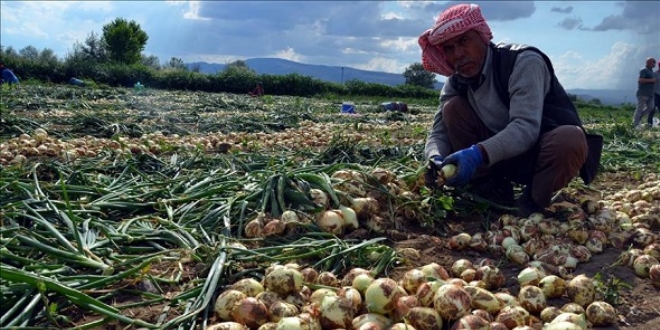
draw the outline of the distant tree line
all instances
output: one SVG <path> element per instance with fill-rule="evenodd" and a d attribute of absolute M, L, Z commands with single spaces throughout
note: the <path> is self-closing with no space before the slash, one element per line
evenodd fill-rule
<path fill-rule="evenodd" d="M 130 87 L 138 81 L 149 87 L 163 89 L 196 90 L 214 92 L 245 93 L 253 89 L 257 82 L 262 82 L 267 94 L 276 95 L 309 96 L 325 94 L 375 96 L 405 98 L 438 98 L 438 91 L 432 91 L 435 75 L 418 71 L 419 67 L 414 64 L 404 75 L 406 79 L 406 85 L 395 86 L 351 80 L 341 84 L 333 83 L 298 74 L 278 75 L 258 74 L 240 60 L 228 64 L 224 70 L 212 75 L 199 73 L 199 67 L 188 68 L 182 59 L 174 57 L 163 63 L 155 56 L 142 54 L 149 37 L 135 21 L 118 18 L 103 27 L 101 35 L 91 32 L 83 42 L 76 42 L 63 59 L 59 59 L 52 49 L 46 48 L 39 50 L 31 45 L 17 51 L 13 47 L 0 45 L 0 59 L 23 80 L 34 80 L 53 83 L 65 83 L 73 77 L 95 84 Z"/>

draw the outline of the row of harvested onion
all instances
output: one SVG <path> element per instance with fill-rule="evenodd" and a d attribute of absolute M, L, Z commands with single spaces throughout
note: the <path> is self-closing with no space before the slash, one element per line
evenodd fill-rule
<path fill-rule="evenodd" d="M 568 281 L 554 275 L 546 275 L 542 269 L 533 267 L 525 268 L 518 277 L 521 289 L 516 297 L 507 291 L 491 292 L 500 289 L 504 283 L 504 276 L 498 268 L 492 265 L 492 260 L 484 259 L 476 266 L 466 260 L 456 261 L 450 271 L 435 263 L 407 271 L 399 282 L 386 278 L 374 278 L 366 269 L 354 268 L 340 279 L 330 272 L 319 273 L 311 268 L 301 268 L 298 264 L 275 265 L 268 268 L 262 282 L 249 278 L 240 280 L 219 295 L 215 303 L 215 311 L 219 322 L 210 329 L 257 329 L 261 330 L 334 329 L 378 330 L 393 329 L 444 329 L 443 324 L 451 324 L 451 329 L 513 329 L 517 330 L 536 329 L 568 329 L 585 330 L 589 324 L 597 326 L 612 324 L 616 314 L 612 306 L 602 301 L 596 301 L 595 282 L 582 274 Z M 561 308 L 549 305 L 551 299 L 566 296 L 572 301 Z"/>
<path fill-rule="evenodd" d="M 0 144 L 0 165 L 25 163 L 28 157 L 42 156 L 57 157 L 67 160 L 72 160 L 81 156 L 93 157 L 103 150 L 113 150 L 120 153 L 147 153 L 158 154 L 180 150 L 201 150 L 207 152 L 225 152 L 229 150 L 269 150 L 275 148 L 284 148 L 296 150 L 303 148 L 318 148 L 327 147 L 332 141 L 333 137 L 328 132 L 329 126 L 325 124 L 310 122 L 303 122 L 299 128 L 289 129 L 282 132 L 268 133 L 257 132 L 253 133 L 242 132 L 197 134 L 182 136 L 177 134 L 165 135 L 160 132 L 146 134 L 139 138 L 129 138 L 122 136 L 112 139 L 98 138 L 90 136 L 62 140 L 48 135 L 47 131 L 41 128 L 36 128 L 31 135 L 23 134 Z M 369 134 L 364 134 L 364 130 L 372 130 L 393 131 L 399 129 L 397 122 L 390 125 L 364 125 L 360 132 L 344 132 L 344 138 L 355 143 L 363 141 L 372 145 L 379 145 L 382 141 L 376 136 Z M 402 137 L 396 142 L 412 144 L 421 142 L 410 138 Z"/>

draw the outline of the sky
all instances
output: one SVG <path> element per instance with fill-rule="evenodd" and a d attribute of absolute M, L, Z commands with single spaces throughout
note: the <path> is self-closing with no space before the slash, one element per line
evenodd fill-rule
<path fill-rule="evenodd" d="M 421 50 L 417 43 L 418 36 L 432 26 L 439 13 L 458 2 L 454 1 L 0 1 L 0 45 L 18 50 L 31 45 L 39 50 L 51 48 L 61 59 L 70 53 L 77 42 L 82 43 L 90 33 L 101 34 L 103 26 L 118 18 L 136 21 L 149 37 L 143 54 L 157 56 L 163 64 L 173 57 L 189 62 L 225 63 L 253 58 L 274 57 L 310 64 L 350 67 L 367 70 L 401 73 L 412 63 L 421 62 Z M 635 89 L 639 72 L 648 57 L 660 58 L 660 1 L 472 1 L 480 6 L 497 42 L 523 43 L 537 47 L 546 53 L 552 61 L 559 79 L 565 88 L 604 89 Z"/>

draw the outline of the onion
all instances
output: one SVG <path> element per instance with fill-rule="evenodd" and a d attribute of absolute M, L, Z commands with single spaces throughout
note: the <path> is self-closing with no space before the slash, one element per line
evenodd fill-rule
<path fill-rule="evenodd" d="M 460 259 L 455 261 L 452 265 L 451 270 L 454 277 L 460 277 L 460 276 L 464 270 L 468 269 L 473 267 L 472 262 L 466 259 Z"/>
<path fill-rule="evenodd" d="M 258 219 L 253 219 L 247 223 L 244 229 L 246 238 L 255 238 L 262 237 L 263 227 L 264 227 L 260 220 L 256 220 Z"/>
<path fill-rule="evenodd" d="M 387 219 L 377 215 L 375 215 L 367 219 L 365 224 L 368 229 L 378 234 L 384 234 L 387 229 L 391 228 L 391 222 Z"/>
<path fill-rule="evenodd" d="M 395 280 L 387 278 L 380 278 L 373 281 L 365 291 L 365 303 L 368 311 L 372 313 L 386 314 L 394 310 L 396 306 L 396 300 L 405 295 L 405 290 L 398 286 Z"/>
<path fill-rule="evenodd" d="M 516 298 L 510 294 L 505 292 L 496 292 L 498 293 L 494 293 L 494 296 L 501 302 L 503 306 L 520 306 L 520 304 Z"/>
<path fill-rule="evenodd" d="M 384 315 L 373 313 L 363 314 L 358 316 L 353 319 L 351 323 L 353 329 L 357 329 L 368 323 L 372 323 L 380 325 L 382 329 L 384 329 L 392 324 L 392 321 Z"/>
<path fill-rule="evenodd" d="M 483 252 L 486 251 L 488 244 L 481 233 L 476 233 L 476 234 L 472 236 L 471 240 L 469 243 L 469 247 L 474 250 L 479 252 Z"/>
<path fill-rule="evenodd" d="M 660 265 L 654 265 L 650 267 L 649 272 L 649 277 L 652 285 L 656 287 L 656 288 L 660 288 Z"/>
<path fill-rule="evenodd" d="M 250 297 L 256 297 L 260 293 L 264 291 L 263 285 L 258 281 L 254 279 L 250 278 L 244 278 L 234 283 L 230 288 L 231 289 L 239 291 Z"/>
<path fill-rule="evenodd" d="M 377 215 L 379 207 L 378 202 L 376 199 L 369 197 L 360 197 L 354 198 L 351 202 L 351 207 L 355 212 L 359 220 L 365 221 L 375 215 Z"/>
<path fill-rule="evenodd" d="M 301 270 L 301 274 L 303 278 L 303 282 L 306 283 L 316 283 L 316 279 L 319 275 L 318 271 L 311 267 L 307 267 Z"/>
<path fill-rule="evenodd" d="M 545 323 L 549 323 L 562 313 L 562 312 L 558 307 L 554 306 L 548 306 L 541 311 L 540 316 L 541 320 Z"/>
<path fill-rule="evenodd" d="M 506 280 L 503 273 L 496 267 L 491 265 L 487 265 L 478 268 L 477 270 L 476 279 L 479 279 L 486 283 L 486 289 L 492 290 L 497 289 L 503 286 Z"/>
<path fill-rule="evenodd" d="M 433 303 L 433 300 L 435 293 L 440 286 L 441 286 L 447 283 L 442 280 L 437 280 L 435 281 L 429 281 L 421 284 L 418 288 L 416 295 L 421 306 L 427 307 L 431 307 Z"/>
<path fill-rule="evenodd" d="M 350 304 L 353 314 L 357 314 L 357 312 L 361 309 L 362 305 L 362 296 L 360 292 L 356 289 L 350 286 L 346 286 L 341 288 L 337 294 L 337 296 L 345 298 Z"/>
<path fill-rule="evenodd" d="M 233 309 L 236 304 L 248 296 L 244 294 L 245 293 L 235 290 L 230 289 L 221 293 L 216 300 L 214 307 L 214 311 L 220 320 L 227 321 L 232 320 L 231 314 Z"/>
<path fill-rule="evenodd" d="M 310 296 L 309 301 L 318 305 L 320 305 L 324 297 L 329 296 L 337 296 L 337 293 L 333 290 L 329 288 L 319 288 L 314 291 Z"/>
<path fill-rule="evenodd" d="M 655 236 L 652 231 L 646 228 L 637 228 L 632 232 L 631 240 L 634 244 L 643 249 L 644 248 L 655 241 Z"/>
<path fill-rule="evenodd" d="M 470 295 L 471 301 L 471 307 L 475 309 L 480 309 L 492 314 L 496 314 L 498 312 L 503 308 L 504 304 L 492 293 L 484 289 L 477 287 L 471 286 L 467 286 L 463 288 Z"/>
<path fill-rule="evenodd" d="M 402 283 L 402 287 L 409 293 L 413 294 L 417 292 L 417 290 L 422 283 L 426 282 L 426 278 L 424 273 L 419 268 L 409 269 L 406 273 L 405 272 L 401 281 Z"/>
<path fill-rule="evenodd" d="M 650 244 L 643 249 L 644 254 L 651 256 L 657 259 L 659 259 L 660 257 L 660 243 L 653 243 L 651 244 Z"/>
<path fill-rule="evenodd" d="M 457 166 L 453 164 L 445 164 L 441 169 L 441 176 L 445 179 L 449 179 L 455 176 L 457 171 Z"/>
<path fill-rule="evenodd" d="M 473 309 L 471 312 L 471 314 L 479 316 L 485 319 L 490 322 L 492 322 L 494 319 L 492 314 L 483 309 Z"/>
<path fill-rule="evenodd" d="M 391 318 L 395 321 L 398 322 L 404 319 L 408 314 L 411 309 L 415 307 L 420 307 L 417 297 L 413 295 L 405 296 L 399 298 L 396 302 L 396 306 L 394 310 L 391 314 Z"/>
<path fill-rule="evenodd" d="M 260 326 L 257 330 L 276 330 L 277 328 L 277 323 L 275 322 L 267 322 Z"/>
<path fill-rule="evenodd" d="M 267 223 L 263 228 L 262 235 L 265 237 L 278 236 L 284 233 L 286 228 L 286 223 L 280 220 L 274 219 Z"/>
<path fill-rule="evenodd" d="M 345 223 L 340 210 L 329 210 L 321 213 L 315 218 L 316 222 L 320 229 L 326 232 L 336 235 L 340 235 L 344 232 Z"/>
<path fill-rule="evenodd" d="M 309 192 L 311 197 L 312 197 L 313 202 L 322 207 L 325 209 L 327 209 L 329 205 L 329 199 L 327 195 L 323 190 L 312 188 Z"/>
<path fill-rule="evenodd" d="M 269 290 L 284 295 L 294 292 L 297 292 L 301 290 L 303 281 L 302 279 L 302 275 L 299 271 L 279 265 L 276 265 L 264 278 L 264 287 Z"/>
<path fill-rule="evenodd" d="M 469 293 L 459 286 L 450 284 L 443 285 L 436 291 L 433 302 L 435 310 L 439 313 L 442 318 L 448 320 L 455 320 L 469 313 L 471 308 L 471 299 Z"/>
<path fill-rule="evenodd" d="M 573 240 L 576 244 L 584 244 L 588 238 L 589 234 L 587 230 L 584 226 L 583 224 L 573 224 L 573 227 L 567 232 L 567 236 Z"/>
<path fill-rule="evenodd" d="M 353 310 L 351 302 L 343 297 L 337 296 L 325 296 L 322 300 L 319 309 L 321 326 L 328 329 L 347 328 L 353 318 Z"/>
<path fill-rule="evenodd" d="M 648 278 L 649 276 L 650 268 L 655 265 L 659 265 L 659 261 L 655 258 L 651 256 L 647 255 L 641 255 L 634 260 L 633 264 L 633 268 L 636 275 L 642 278 Z"/>
<path fill-rule="evenodd" d="M 357 215 L 355 211 L 352 208 L 341 205 L 340 206 L 339 208 L 340 210 L 344 220 L 344 227 L 349 230 L 353 229 L 357 229 L 359 227 Z"/>
<path fill-rule="evenodd" d="M 586 330 L 587 328 L 586 318 L 585 313 L 579 314 L 564 312 L 551 321 L 550 324 L 555 324 L 564 322 L 568 322 L 576 325 L 580 328 L 577 329 Z"/>
<path fill-rule="evenodd" d="M 363 274 L 369 274 L 371 273 L 367 270 L 363 268 L 356 267 L 349 270 L 342 278 L 341 282 L 341 286 L 350 286 L 353 282 L 356 276 Z"/>
<path fill-rule="evenodd" d="M 234 322 L 244 324 L 250 328 L 256 328 L 268 321 L 268 310 L 265 305 L 254 297 L 248 297 L 239 301 L 232 310 L 231 315 Z"/>
<path fill-rule="evenodd" d="M 562 278 L 558 276 L 554 275 L 549 275 L 544 277 L 539 281 L 538 285 L 541 289 L 546 297 L 547 298 L 558 298 L 562 296 L 566 291 L 566 281 Z"/>
<path fill-rule="evenodd" d="M 534 225 L 523 225 L 525 226 L 521 227 L 520 233 L 520 237 L 522 241 L 527 241 L 533 238 L 538 238 L 539 236 L 539 232 L 538 228 Z"/>
<path fill-rule="evenodd" d="M 502 247 L 506 250 L 510 247 L 516 245 L 518 245 L 518 241 L 517 241 L 512 237 L 505 237 L 502 242 Z"/>
<path fill-rule="evenodd" d="M 601 253 L 603 250 L 603 244 L 600 239 L 599 239 L 595 237 L 589 237 L 585 243 L 585 247 L 591 252 L 594 253 Z"/>
<path fill-rule="evenodd" d="M 461 279 L 467 282 L 469 282 L 473 281 L 476 275 L 476 270 L 474 269 L 467 269 L 463 271 L 460 276 Z"/>
<path fill-rule="evenodd" d="M 583 307 L 585 307 L 594 301 L 595 291 L 596 291 L 594 281 L 585 275 L 581 274 L 572 279 L 568 283 L 567 288 L 567 292 L 569 297 L 571 301 Z"/>
<path fill-rule="evenodd" d="M 546 276 L 545 272 L 543 270 L 536 267 L 527 267 L 519 273 L 517 277 L 518 283 L 522 288 L 527 285 L 531 285 L 538 286 L 540 279 Z"/>
<path fill-rule="evenodd" d="M 496 322 L 500 322 L 507 326 L 508 329 L 512 329 L 518 326 L 525 325 L 529 316 L 529 312 L 520 306 L 505 306 L 498 314 L 496 318 Z"/>
<path fill-rule="evenodd" d="M 418 330 L 412 326 L 405 323 L 396 323 L 387 328 L 387 330 Z"/>
<path fill-rule="evenodd" d="M 479 316 L 471 314 L 463 316 L 458 320 L 453 325 L 450 330 L 489 330 L 491 329 L 489 321 Z"/>
<path fill-rule="evenodd" d="M 294 223 L 299 223 L 300 219 L 295 211 L 291 210 L 287 210 L 282 213 L 282 214 L 280 218 L 285 224 Z"/>
<path fill-rule="evenodd" d="M 298 316 L 291 317 L 285 317 L 280 320 L 277 324 L 276 330 L 305 330 L 309 329 L 309 324 L 304 321 Z"/>
<path fill-rule="evenodd" d="M 352 283 L 351 286 L 358 290 L 361 294 L 364 294 L 369 285 L 374 281 L 374 279 L 371 275 L 367 274 L 360 274 L 354 278 Z"/>
<path fill-rule="evenodd" d="M 206 329 L 209 330 L 248 330 L 250 329 L 246 326 L 242 324 L 234 322 L 222 322 L 210 326 Z"/>
<path fill-rule="evenodd" d="M 538 287 L 531 285 L 526 286 L 522 287 L 519 293 L 518 298 L 520 305 L 528 311 L 533 314 L 537 314 L 541 312 L 547 305 L 545 296 L 542 290 Z"/>
<path fill-rule="evenodd" d="M 430 277 L 438 279 L 445 280 L 449 279 L 450 277 L 446 269 L 440 265 L 436 263 L 431 263 L 425 265 L 421 267 L 422 272 L 424 273 L 426 277 Z"/>
<path fill-rule="evenodd" d="M 439 313 L 435 309 L 427 307 L 412 307 L 406 317 L 407 322 L 411 325 L 417 329 L 427 330 L 441 330 L 443 327 L 443 321 Z"/>
<path fill-rule="evenodd" d="M 561 311 L 565 313 L 569 313 L 576 314 L 580 315 L 585 313 L 585 309 L 581 305 L 574 303 L 567 303 L 560 308 Z"/>
<path fill-rule="evenodd" d="M 454 236 L 450 238 L 449 243 L 449 247 L 454 250 L 463 250 L 470 245 L 472 238 L 469 234 L 465 233 L 461 233 L 459 234 Z"/>
<path fill-rule="evenodd" d="M 500 322 L 491 322 L 490 324 L 491 330 L 509 330 L 509 328 L 504 324 Z"/>
<path fill-rule="evenodd" d="M 282 297 L 278 294 L 274 292 L 270 291 L 264 291 L 260 293 L 254 298 L 256 298 L 263 303 L 268 309 L 274 303 L 282 300 Z"/>
<path fill-rule="evenodd" d="M 596 326 L 606 326 L 612 324 L 615 320 L 616 312 L 614 308 L 609 304 L 603 301 L 595 301 L 589 305 L 586 309 L 586 316 L 589 322 Z"/>
<path fill-rule="evenodd" d="M 543 330 L 585 330 L 580 326 L 574 323 L 566 321 L 558 321 L 560 322 L 555 322 L 544 325 Z"/>
<path fill-rule="evenodd" d="M 523 265 L 529 262 L 529 256 L 520 245 L 511 245 L 506 251 L 506 255 L 509 260 L 515 264 L 519 265 Z"/>
<path fill-rule="evenodd" d="M 338 277 L 337 279 L 336 275 L 330 272 L 326 271 L 320 273 L 319 274 L 316 279 L 316 284 L 317 284 L 329 287 L 338 287 L 340 283 Z"/>
<path fill-rule="evenodd" d="M 518 223 L 520 219 L 519 218 L 511 214 L 506 213 L 500 216 L 498 220 L 500 227 L 508 226 L 513 225 L 511 226 L 516 226 Z"/>
<path fill-rule="evenodd" d="M 300 312 L 297 306 L 283 301 L 276 301 L 268 307 L 269 317 L 270 321 L 275 322 L 279 322 L 282 318 L 286 317 L 297 316 Z"/>

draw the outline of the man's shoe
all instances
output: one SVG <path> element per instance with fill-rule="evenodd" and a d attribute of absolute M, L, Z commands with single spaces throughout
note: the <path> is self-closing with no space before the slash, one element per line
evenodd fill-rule
<path fill-rule="evenodd" d="M 517 201 L 518 213 L 519 217 L 525 218 L 529 217 L 533 213 L 540 213 L 544 215 L 544 216 L 548 216 L 548 211 L 544 208 L 536 204 L 531 196 L 528 189 L 524 189 Z"/>
<path fill-rule="evenodd" d="M 513 206 L 515 202 L 513 186 L 511 181 L 501 178 L 491 178 L 473 183 L 472 188 L 469 190 L 474 194 L 491 202 L 505 206 Z"/>

